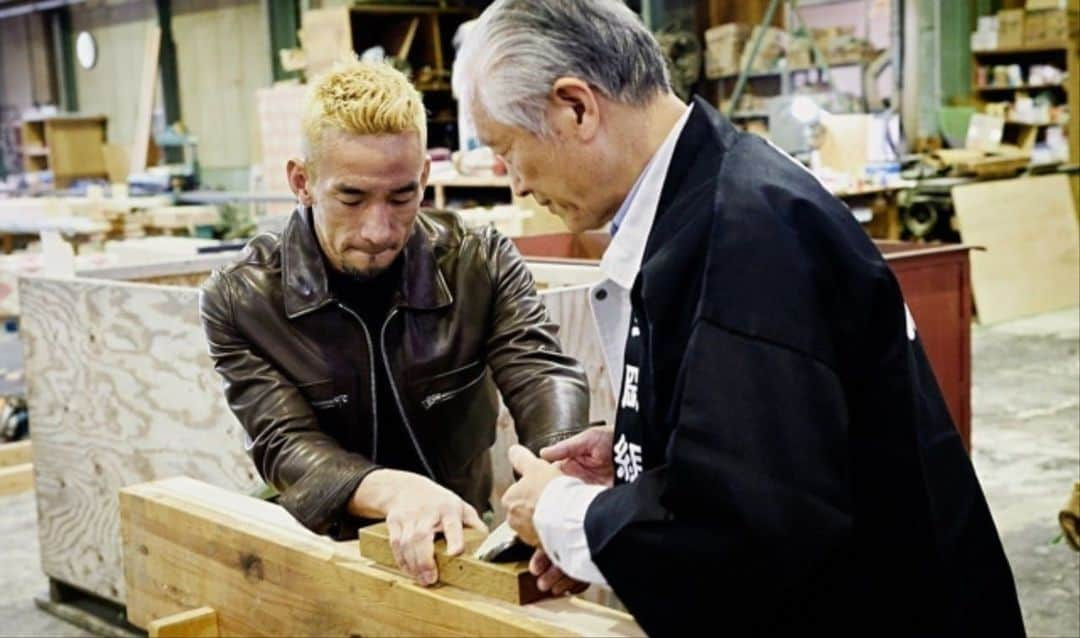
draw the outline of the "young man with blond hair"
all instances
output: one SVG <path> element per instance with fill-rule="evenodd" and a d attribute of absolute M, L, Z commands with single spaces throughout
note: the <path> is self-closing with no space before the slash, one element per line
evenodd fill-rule
<path fill-rule="evenodd" d="M 252 240 L 239 261 L 214 273 L 201 290 L 200 309 L 211 352 L 230 406 L 248 433 L 247 446 L 260 474 L 280 491 L 280 503 L 309 529 L 344 539 L 367 520 L 386 519 L 398 564 L 421 583 L 432 584 L 439 578 L 433 556 L 434 535 L 444 533 L 451 553 L 463 551 L 463 527 L 485 528 L 480 515 L 488 509 L 492 482 L 488 449 L 494 441 L 500 391 L 514 418 L 519 440 L 535 451 L 580 430 L 588 420 L 588 393 L 582 367 L 561 352 L 555 328 L 538 298 L 531 275 L 511 242 L 494 230 L 468 231 L 456 214 L 419 209 L 431 164 L 426 155 L 426 120 L 421 96 L 402 74 L 385 64 L 350 62 L 314 81 L 303 117 L 303 157 L 287 162 L 288 181 L 299 202 L 281 235 L 263 234 Z"/>

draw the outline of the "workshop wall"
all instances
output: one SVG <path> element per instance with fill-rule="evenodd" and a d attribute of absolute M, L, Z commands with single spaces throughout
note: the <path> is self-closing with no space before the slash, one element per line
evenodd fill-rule
<path fill-rule="evenodd" d="M 267 12 L 260 0 L 174 0 L 172 24 L 176 48 L 182 120 L 199 139 L 199 161 L 206 171 L 207 181 L 218 181 L 218 185 L 245 187 L 247 168 L 258 161 L 255 90 L 272 85 L 272 63 Z"/>
<path fill-rule="evenodd" d="M 85 30 L 90 32 L 97 42 L 98 56 L 96 64 L 89 70 L 75 64 L 75 75 L 80 111 L 91 114 L 105 114 L 108 118 L 108 138 L 110 143 L 129 145 L 133 142 L 139 103 L 139 79 L 142 75 L 145 44 L 148 30 L 157 24 L 156 10 L 150 1 L 138 1 L 129 3 L 71 7 L 71 19 L 73 35 Z M 159 87 L 157 103 L 161 104 Z"/>

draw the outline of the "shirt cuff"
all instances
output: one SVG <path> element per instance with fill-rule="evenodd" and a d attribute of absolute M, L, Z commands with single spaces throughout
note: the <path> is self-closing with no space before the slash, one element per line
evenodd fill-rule
<path fill-rule="evenodd" d="M 606 488 L 602 486 L 587 484 L 577 478 L 563 476 L 553 480 L 546 486 L 537 503 L 533 518 L 533 522 L 545 552 L 554 564 L 567 575 L 576 580 L 593 584 L 606 585 L 606 579 L 592 561 L 584 525 L 586 511 L 595 497 Z"/>

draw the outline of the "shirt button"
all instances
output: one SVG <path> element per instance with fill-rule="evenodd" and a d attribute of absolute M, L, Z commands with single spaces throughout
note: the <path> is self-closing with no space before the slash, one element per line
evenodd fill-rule
<path fill-rule="evenodd" d="M 606 289 L 599 289 L 595 294 L 595 298 L 600 301 L 602 301 L 606 299 L 608 295 Z"/>

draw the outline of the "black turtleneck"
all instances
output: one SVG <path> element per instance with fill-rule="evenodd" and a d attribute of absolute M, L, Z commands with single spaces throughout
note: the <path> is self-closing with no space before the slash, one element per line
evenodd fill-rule
<path fill-rule="evenodd" d="M 371 338 L 372 350 L 370 359 L 375 369 L 376 390 L 373 394 L 377 402 L 377 449 L 373 455 L 373 461 L 385 467 L 425 474 L 424 468 L 405 428 L 400 409 L 390 384 L 381 342 L 381 330 L 394 304 L 401 285 L 404 256 L 400 255 L 387 270 L 370 279 L 361 279 L 339 272 L 326 261 L 330 292 L 355 313 L 363 322 Z M 357 371 L 361 379 L 370 379 L 369 371 Z"/>

